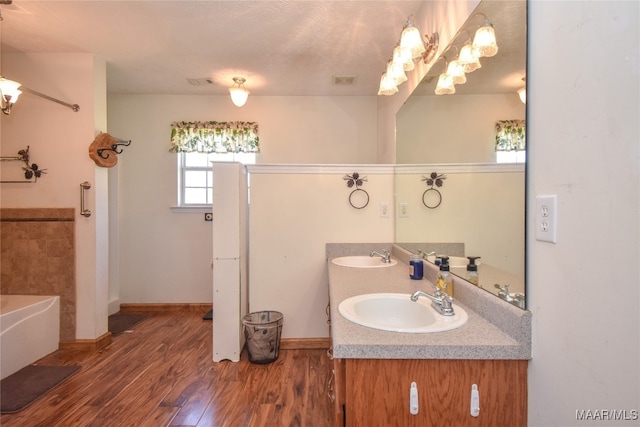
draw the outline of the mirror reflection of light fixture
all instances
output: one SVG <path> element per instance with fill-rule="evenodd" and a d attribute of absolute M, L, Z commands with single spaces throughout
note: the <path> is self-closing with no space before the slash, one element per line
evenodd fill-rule
<path fill-rule="evenodd" d="M 435 93 L 437 95 L 449 95 L 455 93 L 455 88 L 453 76 L 449 75 L 447 71 L 449 67 L 445 57 L 445 64 L 444 71 L 440 75 L 436 86 Z"/>
<path fill-rule="evenodd" d="M 465 73 L 469 73 L 481 68 L 481 64 L 479 60 L 478 52 L 474 49 L 472 45 L 471 40 L 467 40 L 461 49 L 459 54 L 458 61 L 464 68 Z"/>
<path fill-rule="evenodd" d="M 248 98 L 249 92 L 244 86 L 246 79 L 241 77 L 233 77 L 234 84 L 229 89 L 230 95 L 233 103 L 238 107 L 242 107 L 246 102 Z"/>
<path fill-rule="evenodd" d="M 526 104 L 526 83 L 525 86 L 524 86 L 517 90 L 517 92 L 522 103 L 525 104 Z M 526 77 L 524 77 L 522 78 L 523 82 L 526 82 Z"/>
<path fill-rule="evenodd" d="M 17 101 L 20 94 L 24 92 L 29 93 L 65 106 L 71 109 L 75 112 L 78 112 L 80 108 L 78 104 L 70 104 L 23 86 L 19 83 L 5 78 L 0 75 L 0 92 L 2 104 L 1 108 L 3 113 L 7 115 L 11 114 L 11 107 Z"/>
<path fill-rule="evenodd" d="M 494 27 L 485 15 L 480 13 L 479 15 L 484 16 L 485 20 L 482 26 L 477 29 L 473 41 L 473 48 L 477 49 L 479 56 L 486 57 L 493 57 L 498 51 Z"/>

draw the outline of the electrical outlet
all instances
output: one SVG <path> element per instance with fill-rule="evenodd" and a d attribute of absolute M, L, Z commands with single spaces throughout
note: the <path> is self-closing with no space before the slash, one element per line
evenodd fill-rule
<path fill-rule="evenodd" d="M 557 243 L 557 195 L 551 195 L 547 196 L 536 196 L 536 240 L 554 243 Z"/>
<path fill-rule="evenodd" d="M 389 218 L 390 216 L 389 207 L 389 203 L 385 202 L 381 202 L 383 203 L 380 203 L 380 217 L 383 218 Z"/>
<path fill-rule="evenodd" d="M 205 213 L 204 216 L 204 220 L 207 221 L 211 221 L 213 220 L 213 216 L 212 213 Z"/>
<path fill-rule="evenodd" d="M 407 218 L 409 217 L 408 208 L 408 203 L 404 202 L 399 204 L 399 217 L 403 218 Z"/>

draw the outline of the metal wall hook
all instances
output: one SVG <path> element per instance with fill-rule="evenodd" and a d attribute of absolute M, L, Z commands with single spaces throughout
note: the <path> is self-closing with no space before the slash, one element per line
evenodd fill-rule
<path fill-rule="evenodd" d="M 112 144 L 110 148 L 103 148 L 97 149 L 97 155 L 103 159 L 108 159 L 111 154 L 107 151 L 111 151 L 117 154 L 121 154 L 123 151 L 123 149 L 118 147 L 124 146 L 128 146 L 131 144 L 131 140 L 127 141 L 123 140 L 117 140 L 116 144 Z"/>

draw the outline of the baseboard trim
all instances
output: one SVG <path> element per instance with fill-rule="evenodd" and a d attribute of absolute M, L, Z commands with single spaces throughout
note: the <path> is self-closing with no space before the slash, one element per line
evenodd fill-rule
<path fill-rule="evenodd" d="M 59 343 L 59 349 L 64 350 L 98 350 L 103 348 L 107 346 L 111 343 L 112 339 L 112 335 L 109 331 L 101 336 L 95 339 L 79 339 L 73 342 L 63 342 Z"/>
<path fill-rule="evenodd" d="M 199 303 L 120 303 L 120 312 L 197 312 L 202 312 L 203 314 L 212 309 L 212 303 L 205 304 Z"/>
<path fill-rule="evenodd" d="M 330 349 L 330 338 L 326 338 L 285 338 L 281 339 L 280 349 L 284 350 L 305 349 Z"/>

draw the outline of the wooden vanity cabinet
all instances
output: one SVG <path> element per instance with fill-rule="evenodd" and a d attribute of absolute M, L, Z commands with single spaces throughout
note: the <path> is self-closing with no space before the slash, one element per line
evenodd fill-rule
<path fill-rule="evenodd" d="M 461 427 L 465 426 L 510 427 L 526 426 L 527 412 L 527 360 L 423 360 L 357 359 L 334 359 L 335 389 L 335 425 L 351 427 L 366 426 L 380 426 Z M 417 383 L 419 410 L 417 416 L 409 413 L 409 394 L 412 381 Z M 473 383 L 478 385 L 480 406 L 479 417 L 470 416 L 471 391 Z"/>

